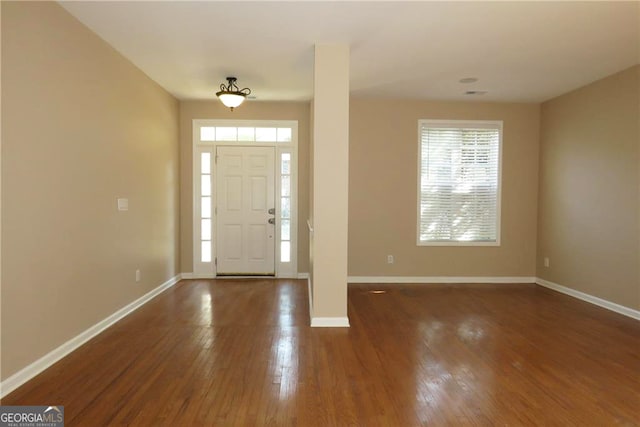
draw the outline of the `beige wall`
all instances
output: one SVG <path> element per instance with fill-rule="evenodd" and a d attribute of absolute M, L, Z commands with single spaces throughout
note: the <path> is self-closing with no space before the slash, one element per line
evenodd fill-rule
<path fill-rule="evenodd" d="M 193 219 L 192 158 L 193 152 L 192 125 L 193 119 L 284 120 L 298 120 L 298 268 L 298 272 L 308 272 L 308 232 L 306 222 L 308 215 L 309 149 L 309 102 L 268 102 L 248 101 L 232 112 L 216 99 L 209 101 L 180 101 L 180 183 L 181 223 L 180 227 L 181 237 L 181 272 L 193 272 Z M 212 90 L 212 98 L 215 98 L 215 90 Z"/>
<path fill-rule="evenodd" d="M 313 252 L 312 289 L 312 326 L 318 325 L 314 318 L 342 318 L 342 324 L 346 327 L 347 308 L 348 216 L 349 138 L 349 49 L 348 45 L 332 44 L 316 44 L 314 55 L 313 148 L 313 234 L 311 251 Z"/>
<path fill-rule="evenodd" d="M 177 274 L 178 200 L 178 106 L 176 100 L 54 2 L 32 3 L 2 2 L 2 363 L 2 379 L 6 378 Z M 129 212 L 117 212 L 116 197 L 128 197 Z M 140 268 L 142 281 L 135 284 L 135 271 Z"/>
<path fill-rule="evenodd" d="M 631 308 L 640 309 L 639 242 L 640 244 L 638 179 L 640 160 L 639 155 L 640 133 L 640 66 L 636 66 L 544 103 L 542 107 L 540 189 L 537 270 L 539 277 Z M 545 256 L 550 258 L 550 268 L 545 268 L 543 262 Z"/>
<path fill-rule="evenodd" d="M 468 102 L 434 102 L 424 101 L 352 99 L 350 126 L 349 235 L 349 276 L 535 276 L 535 264 L 538 160 L 539 104 L 511 104 Z M 417 195 L 418 119 L 450 119 L 503 120 L 503 138 L 501 247 L 425 247 L 416 245 Z M 395 255 L 395 264 L 387 264 L 387 255 Z"/>

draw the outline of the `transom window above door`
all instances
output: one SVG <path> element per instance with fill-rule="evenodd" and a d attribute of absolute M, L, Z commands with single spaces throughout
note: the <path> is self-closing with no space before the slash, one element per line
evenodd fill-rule
<path fill-rule="evenodd" d="M 219 126 L 202 126 L 200 129 L 200 141 L 221 142 L 237 141 L 244 142 L 275 142 L 292 143 L 292 127 L 255 127 Z"/>

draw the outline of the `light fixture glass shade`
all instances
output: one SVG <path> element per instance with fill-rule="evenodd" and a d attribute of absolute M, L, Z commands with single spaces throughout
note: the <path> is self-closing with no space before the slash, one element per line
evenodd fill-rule
<path fill-rule="evenodd" d="M 247 96 L 247 95 L 251 94 L 251 89 L 247 88 L 239 89 L 236 83 L 237 79 L 234 77 L 227 77 L 228 85 L 222 84 L 220 86 L 220 91 L 215 94 L 225 106 L 229 108 L 233 111 L 235 107 L 236 107 L 242 104 Z"/>
<path fill-rule="evenodd" d="M 245 99 L 245 95 L 236 93 L 220 93 L 218 96 L 220 100 L 225 106 L 229 108 L 233 108 L 237 107 L 243 103 Z"/>

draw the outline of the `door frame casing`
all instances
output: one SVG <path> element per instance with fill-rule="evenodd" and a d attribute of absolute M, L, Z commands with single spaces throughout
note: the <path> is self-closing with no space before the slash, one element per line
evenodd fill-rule
<path fill-rule="evenodd" d="M 212 157 L 211 168 L 212 190 L 215 190 L 217 182 L 215 181 L 216 169 L 215 157 L 218 146 L 274 147 L 275 155 L 275 205 L 276 210 L 275 251 L 275 277 L 284 278 L 297 278 L 298 216 L 298 122 L 294 120 L 237 120 L 193 119 L 192 126 L 193 153 L 192 158 L 192 189 L 193 223 L 192 227 L 193 251 L 193 278 L 214 278 L 217 274 L 215 262 L 217 252 L 215 235 L 217 231 L 214 226 L 212 240 L 212 259 L 210 263 L 201 262 L 200 195 L 201 188 L 200 177 L 200 155 L 204 152 L 210 152 Z M 291 128 L 291 142 L 214 141 L 201 141 L 200 132 L 201 127 L 248 127 Z M 280 261 L 281 235 L 281 184 L 282 180 L 281 161 L 283 153 L 291 153 L 290 240 L 290 261 L 285 263 Z M 217 219 L 216 211 L 217 205 L 217 197 L 212 192 L 212 225 L 216 225 Z"/>

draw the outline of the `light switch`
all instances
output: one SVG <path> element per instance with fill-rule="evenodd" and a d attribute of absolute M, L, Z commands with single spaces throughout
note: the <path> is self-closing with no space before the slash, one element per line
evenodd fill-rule
<path fill-rule="evenodd" d="M 119 211 L 128 211 L 128 199 L 126 198 L 118 198 L 117 201 L 117 206 Z"/>

